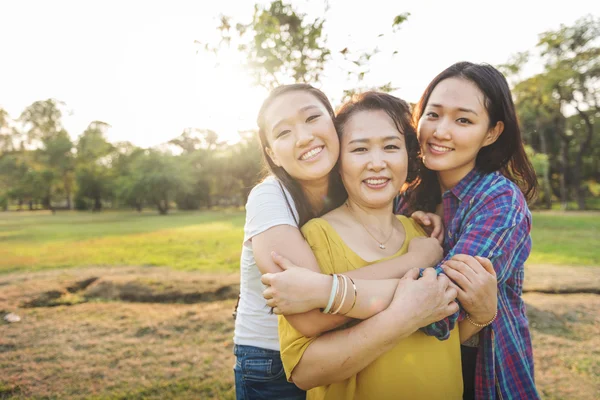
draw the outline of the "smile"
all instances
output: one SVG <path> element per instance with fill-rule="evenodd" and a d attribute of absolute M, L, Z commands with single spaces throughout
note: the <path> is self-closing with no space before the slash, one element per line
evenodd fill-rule
<path fill-rule="evenodd" d="M 389 178 L 381 177 L 373 177 L 375 178 L 370 178 L 366 179 L 363 181 L 368 187 L 372 188 L 376 188 L 378 189 L 386 186 L 390 180 Z"/>
<path fill-rule="evenodd" d="M 324 148 L 324 146 L 320 146 L 315 148 L 314 148 L 302 154 L 299 159 L 303 161 L 305 161 L 313 158 L 320 154 L 321 152 Z"/>
<path fill-rule="evenodd" d="M 430 143 L 429 142 L 429 147 L 437 153 L 445 153 L 455 150 L 453 149 L 448 147 L 437 145 Z"/>

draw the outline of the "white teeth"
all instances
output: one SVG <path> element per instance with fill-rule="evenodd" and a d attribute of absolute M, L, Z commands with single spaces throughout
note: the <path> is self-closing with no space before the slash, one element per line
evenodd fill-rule
<path fill-rule="evenodd" d="M 430 144 L 431 148 L 435 150 L 435 151 L 442 152 L 448 152 L 453 150 L 453 149 L 441 146 L 433 145 L 435 144 Z"/>
<path fill-rule="evenodd" d="M 325 147 L 321 146 L 309 151 L 309 152 L 303 154 L 300 159 L 302 160 L 306 160 L 311 158 L 315 156 L 320 153 L 323 149 Z"/>
<path fill-rule="evenodd" d="M 388 181 L 388 179 L 367 179 L 364 181 L 368 184 L 373 185 L 379 185 L 384 183 Z"/>

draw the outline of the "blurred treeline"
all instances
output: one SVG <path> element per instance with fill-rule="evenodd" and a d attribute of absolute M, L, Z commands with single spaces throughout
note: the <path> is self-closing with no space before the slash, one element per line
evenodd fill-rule
<path fill-rule="evenodd" d="M 73 141 L 61 122 L 66 105 L 54 98 L 34 102 L 14 118 L 0 108 L 0 210 L 57 209 L 100 210 L 104 208 L 152 207 L 164 214 L 172 207 L 187 210 L 224 205 L 243 205 L 249 190 L 261 176 L 262 162 L 256 132 L 240 132 L 240 141 L 234 144 L 220 143 L 218 133 L 208 129 L 190 128 L 163 145 L 144 149 L 127 142 L 111 143 L 105 138 L 109 123 L 94 121 Z M 542 189 L 534 207 L 547 208 L 551 207 L 586 209 L 600 207 L 600 18 L 586 15 L 572 25 L 541 33 L 536 47 L 529 52 L 517 54 L 505 64 L 497 66 L 505 73 L 511 84 L 525 140 Z M 327 17 L 312 19 L 296 10 L 290 5 L 278 0 L 264 6 L 256 6 L 251 21 L 241 24 L 224 15 L 218 28 L 221 40 L 217 44 L 198 42 L 201 51 L 214 54 L 218 58 L 220 51 L 233 47 L 245 54 L 248 68 L 255 74 L 257 84 L 271 88 L 283 83 L 298 82 L 319 83 L 324 71 L 333 64 L 345 70 L 350 88 L 339 95 L 340 102 L 367 88 L 393 92 L 393 76 L 387 83 L 374 87 L 365 87 L 363 83 L 371 61 L 382 51 L 376 46 L 368 52 L 348 48 L 331 50 L 323 31 Z M 406 12 L 392 19 L 389 31 L 385 30 L 374 41 L 386 35 L 396 35 L 410 15 Z M 534 59 L 543 65 L 543 71 L 534 76 L 520 77 L 524 67 Z"/>

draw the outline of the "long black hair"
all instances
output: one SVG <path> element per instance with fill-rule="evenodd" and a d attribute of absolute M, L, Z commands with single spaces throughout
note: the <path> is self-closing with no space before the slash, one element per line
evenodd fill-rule
<path fill-rule="evenodd" d="M 321 210 L 313 210 L 309 202 L 307 197 L 298 181 L 289 175 L 284 168 L 277 166 L 268 155 L 266 149 L 270 147 L 266 134 L 264 116 L 268 108 L 276 98 L 284 94 L 295 91 L 304 91 L 311 94 L 323 104 L 331 118 L 335 123 L 335 114 L 332 106 L 325 94 L 321 91 L 308 84 L 300 84 L 281 85 L 274 89 L 265 100 L 260 109 L 257 120 L 259 137 L 266 173 L 274 175 L 279 181 L 289 192 L 295 204 L 298 215 L 298 226 L 301 227 L 311 219 L 320 216 L 342 204 L 345 199 L 346 193 L 340 177 L 335 168 L 329 173 L 329 181 L 328 194 L 325 200 L 324 208 Z"/>
<path fill-rule="evenodd" d="M 500 120 L 504 125 L 504 130 L 493 144 L 480 149 L 476 159 L 475 168 L 485 173 L 499 171 L 510 180 L 518 185 L 528 202 L 535 198 L 537 191 L 537 179 L 533 167 L 526 154 L 516 113 L 509 86 L 504 76 L 492 66 L 487 64 L 476 64 L 468 62 L 459 62 L 444 70 L 433 79 L 423 93 L 413 112 L 413 124 L 416 129 L 432 93 L 436 86 L 445 79 L 454 78 L 464 79 L 475 84 L 484 95 L 484 105 L 489 117 L 489 129 L 493 129 Z M 426 168 L 420 157 L 420 177 L 406 194 L 410 212 L 417 210 L 435 211 L 436 206 L 441 202 L 441 194 L 436 172 Z"/>

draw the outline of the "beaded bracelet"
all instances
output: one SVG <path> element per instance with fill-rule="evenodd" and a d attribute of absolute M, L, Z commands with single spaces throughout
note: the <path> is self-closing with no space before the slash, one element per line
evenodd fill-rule
<path fill-rule="evenodd" d="M 484 324 L 480 324 L 473 321 L 468 313 L 466 315 L 467 320 L 474 326 L 482 328 L 487 326 L 494 322 L 495 318 L 496 319 L 498 312 L 498 310 L 496 310 L 495 314 L 492 319 L 488 322 Z"/>

